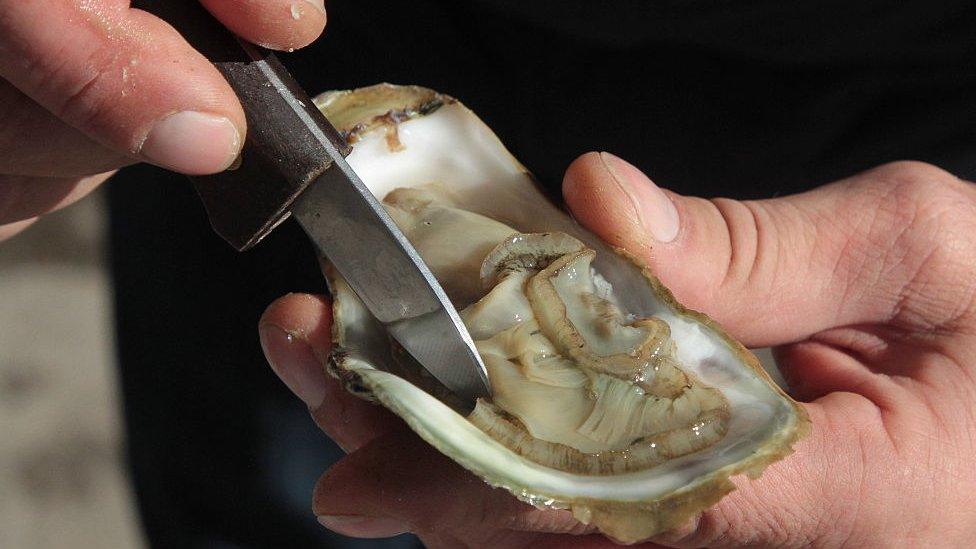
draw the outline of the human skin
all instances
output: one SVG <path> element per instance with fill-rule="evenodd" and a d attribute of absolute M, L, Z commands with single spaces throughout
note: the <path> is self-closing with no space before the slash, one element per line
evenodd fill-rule
<path fill-rule="evenodd" d="M 791 394 L 803 403 L 813 422 L 812 433 L 796 446 L 794 454 L 768 468 L 759 480 L 735 479 L 738 489 L 685 525 L 651 540 L 657 544 L 678 547 L 776 546 L 787 547 L 971 546 L 976 539 L 976 468 L 972 464 L 976 441 L 976 186 L 935 167 L 911 161 L 888 164 L 803 194 L 759 201 L 683 197 L 660 189 L 633 166 L 609 154 L 587 153 L 570 165 L 563 182 L 566 202 L 578 220 L 609 243 L 624 248 L 645 261 L 683 304 L 712 316 L 748 347 L 773 346 Z M 539 511 L 488 485 L 424 443 L 387 410 L 352 397 L 322 371 L 330 349 L 331 308 L 325 297 L 290 293 L 269 306 L 258 328 L 271 367 L 309 408 L 316 423 L 349 454 L 319 478 L 312 508 L 326 527 L 356 537 L 380 537 L 412 530 L 430 547 L 605 547 L 613 543 L 561 511 Z"/>
<path fill-rule="evenodd" d="M 146 12 L 130 8 L 128 0 L 0 0 L 0 145 L 0 239 L 7 238 L 26 228 L 39 216 L 75 202 L 111 176 L 117 168 L 144 160 L 188 175 L 221 172 L 235 160 L 246 133 L 245 116 L 231 88 L 210 62 L 190 47 L 172 27 Z M 312 42 L 323 30 L 326 19 L 323 0 L 199 0 L 229 28 L 250 41 L 276 49 L 300 48 Z"/>

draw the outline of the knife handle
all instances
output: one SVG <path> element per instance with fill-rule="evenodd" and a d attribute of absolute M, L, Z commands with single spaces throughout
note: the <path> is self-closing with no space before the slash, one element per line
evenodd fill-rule
<path fill-rule="evenodd" d="M 195 0 L 132 0 L 132 6 L 156 15 L 176 28 L 192 46 L 213 62 L 235 91 L 244 109 L 248 127 L 240 158 L 230 170 L 215 175 L 190 177 L 205 206 L 215 231 L 239 251 L 252 247 L 288 216 L 292 203 L 310 183 L 331 165 L 335 154 L 347 155 L 350 149 L 344 138 L 332 127 L 289 73 L 269 50 L 247 43 L 230 32 Z"/>

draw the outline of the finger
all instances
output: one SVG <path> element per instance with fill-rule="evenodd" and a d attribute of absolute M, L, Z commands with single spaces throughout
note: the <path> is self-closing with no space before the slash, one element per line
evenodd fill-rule
<path fill-rule="evenodd" d="M 259 331 L 263 349 L 272 368 L 279 377 L 309 408 L 318 426 L 347 452 L 353 451 L 369 441 L 401 424 L 398 418 L 381 406 L 367 402 L 349 393 L 338 380 L 326 374 L 325 366 L 331 351 L 331 328 L 332 316 L 331 305 L 325 297 L 305 294 L 289 294 L 272 303 L 261 317 Z"/>
<path fill-rule="evenodd" d="M 568 511 L 549 510 L 543 511 L 519 501 L 503 489 L 493 488 L 429 446 L 410 431 L 400 428 L 374 440 L 334 465 L 316 484 L 313 507 L 321 523 L 334 530 L 359 537 L 382 537 L 409 530 L 425 536 L 444 539 L 459 535 L 468 540 L 495 540 L 497 547 L 506 532 L 521 532 L 582 534 L 592 530 L 577 522 Z M 514 534 L 511 540 L 525 538 Z"/>
<path fill-rule="evenodd" d="M 964 284 L 966 267 L 943 246 L 947 238 L 958 246 L 970 240 L 962 233 L 974 229 L 958 221 L 953 228 L 944 221 L 951 209 L 968 200 L 973 205 L 972 190 L 943 170 L 916 163 L 895 163 L 804 194 L 762 201 L 707 200 L 664 192 L 633 166 L 607 153 L 590 153 L 577 159 L 566 172 L 564 191 L 567 203 L 580 221 L 610 243 L 630 250 L 644 260 L 686 306 L 708 313 L 749 346 L 759 347 L 795 341 L 834 326 L 888 321 L 908 307 L 922 324 L 942 322 L 959 315 L 961 304 L 972 304 L 971 284 Z M 940 279 L 958 281 L 954 288 L 941 283 L 936 297 L 930 291 Z"/>
<path fill-rule="evenodd" d="M 13 237 L 22 232 L 32 225 L 38 218 L 32 218 L 4 225 L 0 225 L 0 242 Z"/>
<path fill-rule="evenodd" d="M 326 22 L 326 12 L 323 0 L 200 0 L 203 5 L 229 29 L 249 41 L 272 49 L 285 50 L 301 48 L 311 43 L 322 33 Z"/>
<path fill-rule="evenodd" d="M 784 378 L 790 395 L 799 400 L 809 402 L 836 391 L 844 391 L 857 386 L 859 395 L 867 393 L 874 399 L 881 397 L 888 390 L 895 388 L 886 378 L 877 376 L 846 351 L 814 341 L 805 341 L 795 344 L 779 347 L 774 350 L 777 365 Z M 872 387 L 868 385 L 880 385 L 880 387 Z"/>
<path fill-rule="evenodd" d="M 77 129 L 66 124 L 4 80 L 0 79 L 0 120 L 4 121 L 0 129 L 0 174 L 46 177 L 70 177 L 90 175 L 109 171 L 136 162 L 135 158 L 126 153 L 113 150 L 96 142 Z"/>
<path fill-rule="evenodd" d="M 129 8 L 126 0 L 93 0 L 89 2 L 23 2 L 16 0 L 0 0 L 0 75 L 60 119 L 106 147 L 164 167 L 190 174 L 218 173 L 231 164 L 239 152 L 245 129 L 244 114 L 232 90 L 212 64 L 190 47 L 172 27 L 145 12 Z"/>
<path fill-rule="evenodd" d="M 8 224 L 30 219 L 60 209 L 81 199 L 114 174 L 114 171 L 85 177 L 51 178 L 20 176 L 0 176 L 0 224 Z"/>

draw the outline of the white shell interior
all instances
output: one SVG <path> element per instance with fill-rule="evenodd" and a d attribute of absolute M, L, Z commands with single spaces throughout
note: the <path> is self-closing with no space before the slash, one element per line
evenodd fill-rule
<path fill-rule="evenodd" d="M 379 200 L 394 189 L 438 183 L 450 189 L 458 207 L 496 219 L 524 232 L 562 231 L 571 234 L 599 252 L 593 266 L 611 285 L 623 309 L 640 317 L 655 315 L 667 321 L 677 345 L 677 360 L 709 386 L 720 388 L 729 402 L 731 417 L 728 433 L 720 442 L 704 450 L 647 470 L 612 476 L 583 476 L 546 468 L 523 458 L 492 439 L 447 406 L 402 379 L 373 368 L 388 352 L 374 348 L 382 343 L 362 325 L 347 335 L 348 366 L 358 371 L 380 400 L 400 415 L 429 443 L 497 485 L 504 485 L 526 499 L 551 498 L 557 501 L 571 501 L 579 498 L 622 501 L 648 501 L 696 485 L 704 476 L 724 468 L 730 469 L 749 457 L 783 450 L 766 444 L 779 433 L 791 431 L 798 419 L 792 404 L 770 385 L 757 368 L 746 368 L 731 345 L 712 329 L 676 311 L 656 296 L 635 265 L 614 253 L 578 225 L 540 193 L 524 168 L 512 157 L 488 127 L 459 103 L 447 104 L 431 114 L 403 122 L 397 127 L 403 149 L 392 153 L 381 129 L 363 135 L 347 160 Z M 350 293 L 344 306 L 350 319 L 369 315 Z"/>

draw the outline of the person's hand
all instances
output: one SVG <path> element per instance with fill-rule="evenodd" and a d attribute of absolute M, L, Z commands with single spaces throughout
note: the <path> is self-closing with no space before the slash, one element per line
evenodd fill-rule
<path fill-rule="evenodd" d="M 777 359 L 793 395 L 804 402 L 814 428 L 793 455 L 770 467 L 759 480 L 736 479 L 739 489 L 684 526 L 653 541 L 677 547 L 776 546 L 868 547 L 912 544 L 951 547 L 971 546 L 976 538 L 976 248 L 976 187 L 932 166 L 906 162 L 890 164 L 804 194 L 760 201 L 709 200 L 664 193 L 635 168 L 611 155 L 590 153 L 572 163 L 563 182 L 566 201 L 579 221 L 613 245 L 623 247 L 646 261 L 683 304 L 711 315 L 748 347 L 777 346 Z M 567 512 L 537 510 L 488 485 L 424 443 L 391 414 L 345 393 L 321 368 L 329 350 L 330 307 L 324 297 L 289 295 L 272 304 L 261 320 L 260 331 L 265 352 L 278 375 L 308 405 L 318 425 L 350 453 L 321 477 L 314 494 L 314 511 L 325 526 L 349 535 L 372 538 L 413 530 L 431 547 L 610 546 L 610 542 L 575 522 Z"/>
<path fill-rule="evenodd" d="M 171 26 L 146 12 L 130 8 L 128 0 L 0 0 L 0 229 L 0 241 L 20 231 L 38 216 L 82 198 L 121 166 L 144 161 L 190 175 L 220 172 L 231 164 L 239 152 L 246 131 L 244 114 L 229 84 L 203 56 L 191 48 Z M 312 42 L 324 28 L 326 18 L 323 0 L 199 0 L 230 29 L 250 41 L 276 49 L 300 48 Z"/>

